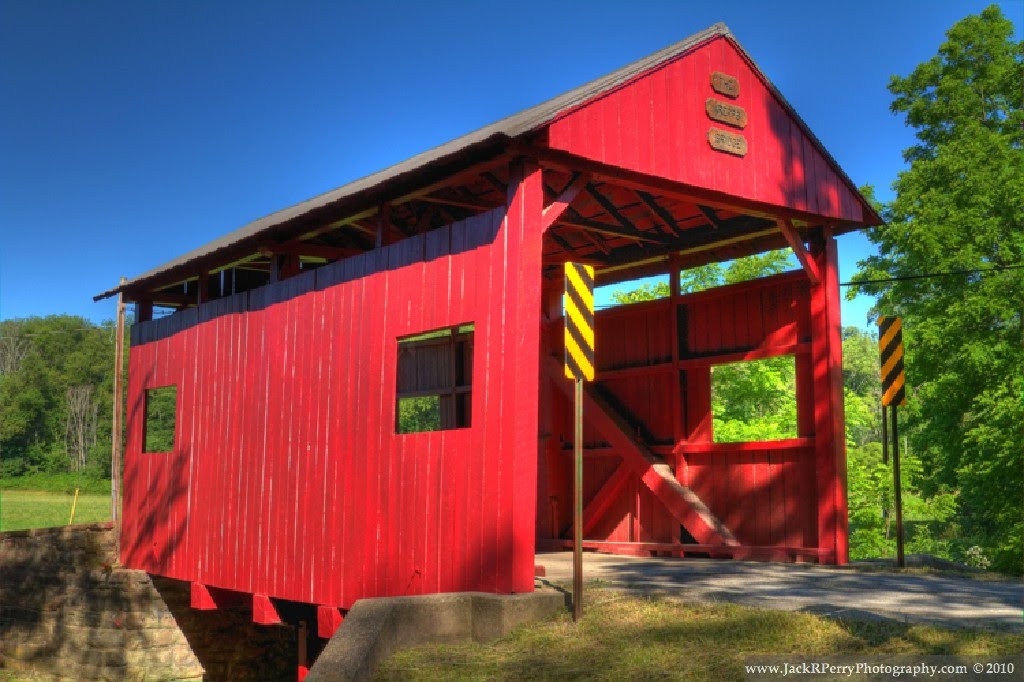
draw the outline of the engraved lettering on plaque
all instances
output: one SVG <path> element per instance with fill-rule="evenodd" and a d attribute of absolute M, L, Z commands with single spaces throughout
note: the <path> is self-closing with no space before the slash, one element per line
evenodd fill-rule
<path fill-rule="evenodd" d="M 737 78 L 716 71 L 711 74 L 711 85 L 714 91 L 718 93 L 734 99 L 738 97 L 739 93 L 739 84 Z"/>
<path fill-rule="evenodd" d="M 707 114 L 711 119 L 737 127 L 742 129 L 747 125 L 747 115 L 744 109 L 736 105 L 711 98 L 706 99 L 706 110 Z"/>
<path fill-rule="evenodd" d="M 747 142 L 743 135 L 736 133 L 712 127 L 708 132 L 708 139 L 711 147 L 716 150 L 742 157 L 747 153 Z"/>

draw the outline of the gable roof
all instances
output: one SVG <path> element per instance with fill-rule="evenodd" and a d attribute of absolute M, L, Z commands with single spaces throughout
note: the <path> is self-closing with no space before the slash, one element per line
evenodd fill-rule
<path fill-rule="evenodd" d="M 261 218 L 95 296 L 97 301 L 166 277 L 178 269 L 187 279 L 190 267 L 236 250 L 247 242 L 256 242 L 269 236 L 272 231 L 318 211 L 347 205 L 356 211 L 380 202 L 372 200 L 386 185 L 409 182 L 414 185 L 418 179 L 463 157 L 478 155 L 481 159 L 498 154 L 514 139 L 538 131 L 568 112 L 611 91 L 641 74 L 657 67 L 714 38 L 726 37 L 764 79 L 769 89 L 842 178 L 859 196 L 878 225 L 881 221 L 850 179 L 796 112 L 740 45 L 724 23 L 716 24 L 610 73 L 546 101 L 347 184 Z"/>

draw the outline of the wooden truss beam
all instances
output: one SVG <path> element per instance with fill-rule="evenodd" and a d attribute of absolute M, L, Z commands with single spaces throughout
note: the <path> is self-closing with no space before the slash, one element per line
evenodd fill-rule
<path fill-rule="evenodd" d="M 682 250 L 678 253 L 680 269 L 686 269 L 712 262 L 719 262 L 786 246 L 786 242 L 778 230 L 773 228 L 769 230 L 758 230 L 750 234 L 748 238 L 736 238 Z M 670 270 L 669 260 L 673 251 L 668 254 L 661 254 L 640 258 L 629 264 L 619 264 L 597 269 L 596 274 L 597 283 L 602 286 L 647 276 L 667 274 Z"/>
<path fill-rule="evenodd" d="M 777 206 L 761 202 L 746 200 L 724 192 L 698 187 L 661 177 L 610 165 L 575 155 L 565 151 L 541 147 L 526 143 L 511 144 L 512 152 L 522 154 L 536 158 L 542 166 L 566 172 L 581 172 L 590 174 L 593 180 L 656 193 L 673 199 L 773 220 L 781 216 L 807 222 L 852 225 L 849 221 L 829 220 L 819 215 L 803 211 L 781 209 Z"/>
<path fill-rule="evenodd" d="M 708 221 L 711 226 L 716 229 L 720 229 L 724 226 L 713 208 L 703 205 L 698 205 L 697 207 Z"/>
<path fill-rule="evenodd" d="M 611 200 L 601 193 L 592 183 L 587 183 L 586 188 L 589 195 L 617 222 L 625 229 L 634 232 L 639 233 L 640 231 L 635 224 L 623 215 Z"/>
<path fill-rule="evenodd" d="M 633 430 L 625 419 L 597 393 L 592 384 L 586 384 L 584 392 L 584 413 L 586 418 L 621 455 L 627 465 L 659 500 L 679 523 L 685 527 L 699 542 L 732 546 L 738 545 L 736 538 L 692 490 L 677 480 L 669 465 L 632 434 Z M 568 397 L 572 397 L 572 384 L 564 379 L 563 367 L 555 357 L 548 356 L 545 361 L 545 370 L 552 381 Z"/>
<path fill-rule="evenodd" d="M 639 242 L 645 242 L 666 246 L 672 242 L 657 234 L 642 232 L 589 219 L 577 215 L 565 217 L 558 221 L 559 226 L 581 230 L 590 231 L 612 237 L 620 237 Z"/>
<path fill-rule="evenodd" d="M 487 181 L 501 196 L 507 196 L 507 184 L 503 182 L 491 171 L 486 171 L 481 173 L 481 177 Z"/>
<path fill-rule="evenodd" d="M 306 243 L 299 240 L 292 240 L 282 243 L 267 243 L 260 247 L 261 254 L 268 257 L 276 255 L 293 255 L 334 260 L 345 258 L 363 253 L 363 249 L 338 247 Z"/>
<path fill-rule="evenodd" d="M 778 234 L 774 221 L 744 216 L 738 216 L 720 222 L 721 227 L 717 228 L 709 226 L 697 227 L 686 230 L 683 234 L 667 243 L 672 252 L 682 256 L 693 250 L 706 250 L 716 245 L 748 240 L 763 231 Z M 621 247 L 609 261 L 609 265 L 614 266 L 619 265 L 628 267 L 650 256 L 650 251 L 636 246 Z"/>
<path fill-rule="evenodd" d="M 456 207 L 481 212 L 492 210 L 499 207 L 497 206 L 478 201 L 473 201 L 468 199 L 454 198 L 439 196 L 429 195 L 427 196 L 419 197 L 418 201 Z"/>
<path fill-rule="evenodd" d="M 652 212 L 674 233 L 679 234 L 683 231 L 679 224 L 667 209 L 659 204 L 653 195 L 647 192 L 640 190 L 635 190 L 635 193 L 648 208 Z"/>

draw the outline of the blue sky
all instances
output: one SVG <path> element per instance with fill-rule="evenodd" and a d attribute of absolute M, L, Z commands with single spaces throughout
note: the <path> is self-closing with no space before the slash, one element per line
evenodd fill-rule
<path fill-rule="evenodd" d="M 98 321 L 113 317 L 114 302 L 92 303 L 91 296 L 115 283 L 120 275 L 133 276 L 268 213 L 343 184 L 597 77 L 719 21 L 724 21 L 857 184 L 872 183 L 886 200 L 913 133 L 889 112 L 888 77 L 906 73 L 935 53 L 947 28 L 988 3 L 963 0 L 828 2 L 620 2 L 302 2 L 0 2 L 0 318 L 72 312 Z M 873 248 L 862 235 L 840 238 L 843 280 Z M 865 325 L 869 298 L 844 304 L 844 323 Z M 999 3 L 1021 32 L 1024 0 Z"/>

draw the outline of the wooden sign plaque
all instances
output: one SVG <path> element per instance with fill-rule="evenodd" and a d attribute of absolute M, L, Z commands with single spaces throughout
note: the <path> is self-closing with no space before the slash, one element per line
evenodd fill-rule
<path fill-rule="evenodd" d="M 708 116 L 713 120 L 728 124 L 742 129 L 747 125 L 747 116 L 746 112 L 742 107 L 709 97 L 706 101 L 706 111 Z"/>
<path fill-rule="evenodd" d="M 717 71 L 711 73 L 711 85 L 714 91 L 718 93 L 733 99 L 737 98 L 739 94 L 739 84 L 737 78 Z"/>
<path fill-rule="evenodd" d="M 712 127 L 708 132 L 708 139 L 710 144 L 713 149 L 742 157 L 747 153 L 747 142 L 744 136 L 740 134 Z"/>

